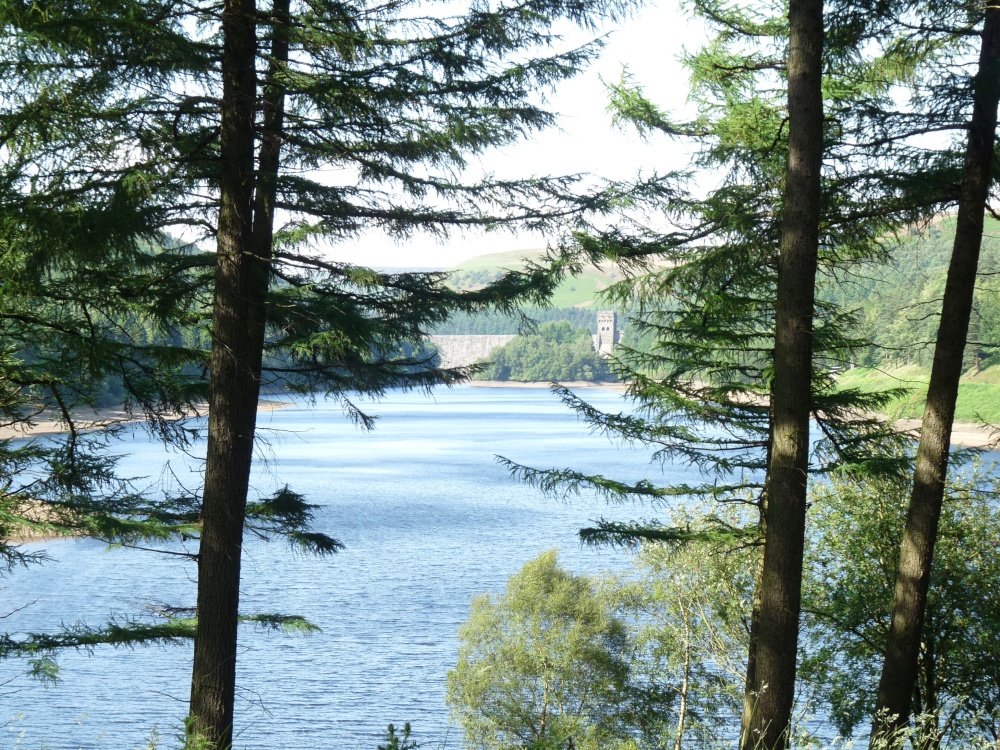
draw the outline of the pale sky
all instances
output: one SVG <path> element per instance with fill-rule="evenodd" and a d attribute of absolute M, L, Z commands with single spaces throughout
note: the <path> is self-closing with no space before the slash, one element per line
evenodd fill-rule
<path fill-rule="evenodd" d="M 486 155 L 480 162 L 482 171 L 502 177 L 527 177 L 587 172 L 607 178 L 626 179 L 642 171 L 648 174 L 684 167 L 686 158 L 682 145 L 661 136 L 644 143 L 635 132 L 616 129 L 607 110 L 607 96 L 601 80 L 618 81 L 624 64 L 654 102 L 669 112 L 678 113 L 687 109 L 688 77 L 677 60 L 685 49 L 696 50 L 706 36 L 699 22 L 680 14 L 676 0 L 658 0 L 616 28 L 608 27 L 610 34 L 602 57 L 585 72 L 560 86 L 548 100 L 549 109 L 560 114 L 559 127 L 539 134 L 536 138 Z M 449 267 L 469 257 L 491 252 L 544 247 L 544 237 L 497 232 L 467 232 L 444 241 L 417 236 L 401 244 L 378 232 L 371 232 L 355 240 L 330 247 L 324 254 L 334 259 L 372 266 L 423 267 Z"/>

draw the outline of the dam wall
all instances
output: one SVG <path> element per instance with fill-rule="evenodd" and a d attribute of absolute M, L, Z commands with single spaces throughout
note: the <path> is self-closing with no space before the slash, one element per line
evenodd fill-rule
<path fill-rule="evenodd" d="M 486 359 L 493 350 L 504 345 L 516 337 L 515 335 L 432 335 L 427 339 L 438 348 L 442 366 L 447 368 L 465 366 Z"/>

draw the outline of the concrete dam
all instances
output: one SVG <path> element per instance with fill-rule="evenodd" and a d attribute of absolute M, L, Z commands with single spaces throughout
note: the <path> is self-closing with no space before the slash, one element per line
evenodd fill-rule
<path fill-rule="evenodd" d="M 427 338 L 438 348 L 441 360 L 441 366 L 448 368 L 453 367 L 467 366 L 487 358 L 494 349 L 503 346 L 516 337 L 515 335 L 432 335 Z"/>
<path fill-rule="evenodd" d="M 438 348 L 442 367 L 446 368 L 467 366 L 488 359 L 490 353 L 495 349 L 505 345 L 518 336 L 511 334 L 503 335 L 431 335 L 426 338 Z M 596 334 L 592 336 L 594 349 L 599 355 L 605 358 L 610 356 L 614 347 L 620 340 L 620 332 L 617 325 L 617 314 L 612 311 L 600 311 L 597 317 L 598 328 Z"/>

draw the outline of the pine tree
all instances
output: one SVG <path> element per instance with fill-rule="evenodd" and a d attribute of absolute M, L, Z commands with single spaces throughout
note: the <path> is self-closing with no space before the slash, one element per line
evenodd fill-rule
<path fill-rule="evenodd" d="M 871 746 L 879 746 L 908 724 L 917 675 L 920 646 L 935 547 L 945 490 L 952 429 L 974 295 L 986 205 L 992 180 L 1000 86 L 1000 7 L 989 4 L 975 10 L 983 14 L 979 68 L 973 84 L 974 103 L 968 128 L 968 142 L 958 210 L 956 235 L 943 300 L 933 363 L 922 423 L 913 486 L 901 549 L 886 655 L 878 690 Z"/>
<path fill-rule="evenodd" d="M 467 373 L 441 370 L 418 343 L 423 333 L 455 311 L 510 310 L 517 299 L 542 302 L 557 273 L 574 265 L 562 260 L 505 276 L 486 289 L 460 294 L 446 287 L 443 274 L 387 274 L 336 262 L 308 249 L 311 243 L 348 240 L 367 227 L 380 227 L 403 237 L 414 231 L 446 232 L 451 226 L 548 226 L 577 211 L 606 207 L 605 198 L 572 198 L 572 178 L 464 183 L 457 178 L 467 156 L 516 139 L 552 122 L 552 114 L 528 102 L 531 94 L 571 75 L 597 51 L 597 44 L 548 54 L 558 38 L 551 25 L 562 18 L 587 26 L 594 17 L 616 11 L 615 3 L 539 0 L 474 8 L 455 17 L 406 3 L 378 5 L 319 3 L 258 8 L 252 0 L 214 5 L 51 3 L 41 13 L 8 4 L 8 32 L 22 40 L 14 70 L 70 90 L 100 89 L 84 110 L 92 131 L 72 170 L 57 160 L 46 166 L 48 173 L 84 192 L 95 190 L 93 181 L 142 185 L 141 232 L 183 230 L 217 249 L 209 258 L 215 281 L 199 287 L 202 316 L 211 314 L 209 437 L 204 494 L 200 500 L 199 602 L 190 730 L 219 748 L 231 744 L 240 553 L 258 392 L 271 385 L 339 397 L 350 415 L 368 427 L 372 420 L 349 401 L 350 394 L 455 382 Z M 336 548 L 326 537 L 297 534 L 296 539 L 323 552 Z M 349 176 L 344 184 L 331 183 L 322 173 L 333 166 Z M 69 107 L 59 116 L 72 123 L 76 115 Z"/>
<path fill-rule="evenodd" d="M 145 200 L 145 187 L 133 174 L 108 175 L 86 167 L 112 159 L 107 150 L 95 150 L 95 131 L 105 126 L 117 132 L 108 115 L 100 123 L 94 114 L 109 100 L 113 87 L 107 76 L 80 76 L 72 61 L 53 59 L 36 39 L 10 33 L 11 25 L 33 11 L 5 4 L 0 9 L 4 31 L 0 120 L 4 153 L 0 173 L 0 424 L 18 434 L 41 416 L 50 416 L 67 428 L 65 437 L 57 441 L 0 444 L 0 523 L 5 537 L 33 531 L 84 534 L 119 542 L 169 534 L 169 520 L 155 517 L 130 485 L 118 477 L 103 448 L 120 424 L 106 425 L 102 431 L 86 430 L 88 412 L 102 403 L 104 385 L 113 381 L 128 416 L 141 418 L 162 437 L 182 442 L 188 438 L 183 424 L 173 418 L 191 412 L 204 395 L 203 379 L 194 376 L 204 360 L 199 350 L 163 344 L 176 334 L 178 321 L 189 314 L 196 295 L 199 261 L 178 247 L 165 247 Z M 0 541 L 0 556 L 7 568 L 29 560 L 18 546 Z M 81 27 L 77 34 L 88 43 L 101 43 Z"/>
<path fill-rule="evenodd" d="M 789 49 L 787 65 L 788 117 L 788 153 L 784 189 L 776 287 L 773 410 L 763 555 L 760 580 L 761 600 L 756 644 L 754 683 L 747 688 L 756 696 L 756 709 L 743 729 L 742 748 L 781 749 L 788 745 L 794 698 L 809 465 L 814 301 L 819 248 L 824 143 L 823 66 L 824 18 L 822 0 L 791 0 L 789 7 Z"/>
<path fill-rule="evenodd" d="M 706 49 L 688 59 L 702 116 L 690 123 L 675 123 L 626 80 L 613 90 L 619 115 L 644 131 L 698 139 L 703 145 L 694 165 L 724 171 L 720 187 L 704 198 L 692 196 L 677 181 L 648 194 L 675 230 L 668 234 L 653 232 L 641 221 L 601 235 L 578 238 L 587 252 L 608 254 L 641 269 L 644 256 L 662 254 L 674 267 L 621 285 L 611 293 L 622 305 L 639 310 L 635 323 L 655 337 L 652 352 L 620 351 L 617 362 L 640 411 L 634 416 L 601 414 L 570 394 L 565 399 L 603 430 L 656 448 L 655 459 L 684 459 L 715 474 L 701 486 L 659 487 L 650 482 L 626 484 L 572 470 L 548 472 L 512 467 L 547 490 L 566 491 L 589 485 L 613 500 L 643 498 L 657 503 L 698 492 L 725 501 L 750 501 L 761 510 L 759 529 L 736 529 L 720 524 L 714 534 L 724 545 L 765 538 L 752 622 L 743 739 L 745 746 L 782 747 L 787 742 L 795 676 L 795 650 L 807 471 L 900 472 L 907 466 L 902 436 L 866 417 L 892 396 L 837 390 L 832 370 L 849 362 L 859 341 L 851 336 L 852 317 L 821 301 L 810 325 L 814 280 L 811 260 L 796 269 L 788 266 L 789 251 L 781 239 L 795 226 L 806 233 L 800 247 L 816 245 L 819 270 L 834 280 L 886 255 L 896 228 L 932 213 L 953 197 L 954 154 L 922 151 L 909 138 L 942 127 L 942 120 L 901 114 L 890 97 L 893 85 L 914 81 L 930 49 L 898 39 L 896 21 L 911 9 L 897 3 L 865 8 L 842 2 L 828 8 L 823 26 L 812 7 L 811 161 L 809 190 L 793 184 L 784 163 L 792 158 L 789 127 L 794 101 L 786 101 L 783 82 L 792 75 L 789 22 L 782 7 L 745 9 L 706 2 L 695 7 L 719 32 Z M 685 529 L 664 529 L 655 522 L 599 525 L 582 533 L 590 540 L 630 543 L 640 539 L 684 539 Z M 812 379 L 781 378 L 781 350 L 792 341 L 799 342 L 798 373 Z M 810 195 L 813 204 L 806 232 L 789 211 Z M 823 100 L 820 104 L 816 46 L 825 35 Z M 791 338 L 778 319 L 789 314 L 788 291 L 797 302 Z M 808 411 L 821 431 L 809 457 Z M 788 402 L 790 383 L 804 389 Z"/>

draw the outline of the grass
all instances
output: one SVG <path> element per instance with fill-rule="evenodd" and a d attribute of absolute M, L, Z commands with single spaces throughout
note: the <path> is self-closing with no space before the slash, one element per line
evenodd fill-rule
<path fill-rule="evenodd" d="M 455 271 L 481 271 L 502 268 L 517 269 L 523 267 L 523 259 L 537 260 L 545 255 L 545 249 L 528 249 L 485 254 L 470 258 L 448 270 Z"/>
<path fill-rule="evenodd" d="M 558 308 L 575 307 L 593 307 L 600 310 L 601 304 L 597 297 L 600 291 L 622 278 L 621 272 L 609 265 L 598 268 L 587 266 L 580 275 L 565 280 L 558 285 L 551 299 L 551 305 Z M 472 273 L 502 269 L 518 269 L 523 267 L 524 258 L 533 260 L 541 258 L 544 254 L 544 250 L 521 250 L 481 255 L 467 260 L 449 270 L 460 273 Z"/>
<path fill-rule="evenodd" d="M 902 387 L 910 389 L 910 393 L 892 402 L 886 410 L 889 417 L 896 419 L 921 419 L 930 371 L 913 365 L 889 369 L 879 369 L 856 368 L 842 373 L 838 378 L 838 385 L 843 388 L 855 388 L 868 392 Z M 960 385 L 955 418 L 956 422 L 1000 424 L 1000 365 L 994 365 L 981 371 L 964 376 Z"/>

